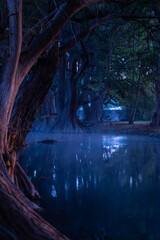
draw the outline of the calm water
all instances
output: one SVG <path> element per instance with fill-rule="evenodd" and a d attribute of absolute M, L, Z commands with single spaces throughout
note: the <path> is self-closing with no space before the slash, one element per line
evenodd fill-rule
<path fill-rule="evenodd" d="M 41 205 L 44 209 L 43 217 L 53 224 L 57 228 L 71 238 L 79 240 L 101 239 L 112 240 L 160 240 L 160 139 L 156 138 L 137 136 L 123 136 L 93 135 L 49 136 L 46 137 L 58 139 L 61 142 L 54 144 L 49 144 L 35 143 L 34 138 L 43 139 L 44 136 L 28 137 L 32 143 L 24 149 L 20 157 L 21 164 L 34 183 L 42 198 Z"/>

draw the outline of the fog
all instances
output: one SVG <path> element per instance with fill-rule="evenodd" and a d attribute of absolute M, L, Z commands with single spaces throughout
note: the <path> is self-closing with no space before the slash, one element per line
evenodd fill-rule
<path fill-rule="evenodd" d="M 73 239 L 145 239 L 147 233 L 150 236 L 160 236 L 159 224 L 160 220 L 160 210 L 159 206 L 160 196 L 160 164 L 159 160 L 160 152 L 160 144 L 158 138 L 138 136 L 97 134 L 65 135 L 37 134 L 30 133 L 27 139 L 29 144 L 22 152 L 20 158 L 20 162 L 35 185 L 42 198 L 40 203 L 44 210 L 42 215 L 62 232 Z M 45 139 L 55 139 L 57 142 L 53 144 L 51 140 L 46 143 L 39 143 Z"/>

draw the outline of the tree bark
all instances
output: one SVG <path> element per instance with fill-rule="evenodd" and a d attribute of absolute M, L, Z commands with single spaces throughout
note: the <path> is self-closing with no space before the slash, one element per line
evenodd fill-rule
<path fill-rule="evenodd" d="M 64 55 L 61 60 L 61 61 L 58 73 L 59 74 L 58 77 L 58 84 L 57 101 L 57 110 L 58 114 L 61 114 L 64 109 L 65 105 L 66 91 L 65 92 L 66 88 L 65 76 L 66 64 L 66 56 Z"/>
<path fill-rule="evenodd" d="M 156 111 L 153 116 L 151 124 L 152 127 L 160 127 L 160 55 L 158 58 L 158 72 L 157 70 L 158 74 L 156 75 L 158 75 L 155 81 L 156 98 Z"/>
<path fill-rule="evenodd" d="M 57 113 L 55 99 L 55 93 L 51 88 L 46 97 L 45 96 L 45 100 L 41 108 L 39 113 L 37 115 L 36 119 L 33 123 L 32 131 L 44 132 L 48 132 L 53 126 Z"/>
<path fill-rule="evenodd" d="M 38 112 L 52 83 L 53 78 L 57 70 L 59 61 L 58 58 L 58 49 L 56 44 L 51 50 L 46 58 L 41 58 L 38 62 L 33 72 L 32 72 L 29 80 L 24 81 L 20 88 L 17 96 L 15 102 L 10 120 L 7 138 L 7 143 L 9 154 L 5 153 L 4 156 L 6 158 L 5 163 L 6 161 L 9 171 L 9 175 L 13 182 L 17 183 L 20 188 L 25 195 L 31 199 L 37 199 L 39 195 L 28 178 L 19 166 L 18 171 L 14 171 L 15 166 L 17 169 L 17 160 L 20 152 L 22 148 L 25 144 L 25 139 L 27 134 L 30 130 Z M 20 177 L 21 174 L 24 177 Z"/>
<path fill-rule="evenodd" d="M 4 240 L 14 239 L 25 240 L 31 239 L 34 240 L 65 240 L 69 239 L 59 232 L 48 223 L 39 216 L 28 204 L 25 200 L 24 196 L 10 183 L 0 169 L 0 197 L 1 201 L 0 208 L 0 225 L 3 226 L 3 231 L 0 230 L 0 238 Z"/>
<path fill-rule="evenodd" d="M 79 71 L 77 73 L 77 61 L 75 58 L 73 62 L 71 65 L 71 72 L 69 76 L 69 85 L 67 91 L 68 91 L 66 95 L 67 95 L 67 101 L 63 109 L 63 111 L 59 113 L 55 123 L 55 124 L 52 130 L 50 130 L 54 132 L 69 133 L 79 133 L 83 131 L 85 129 L 78 119 L 77 114 L 78 107 L 77 100 L 77 81 L 83 72 L 85 68 L 85 62 Z M 61 87 L 64 88 L 64 86 Z"/>
<path fill-rule="evenodd" d="M 21 51 L 22 39 L 22 1 L 20 0 L 16 2 L 17 1 L 7 1 L 9 12 L 9 23 L 10 33 L 9 50 L 9 54 L 3 66 L 1 77 L 0 86 L 0 93 L 1 91 L 0 98 L 0 148 L 4 154 L 6 150 L 4 146 L 7 145 L 7 134 L 8 126 L 12 109 L 14 103 L 15 93 L 17 89 L 17 85 L 16 81 L 17 77 L 17 69 Z"/>
<path fill-rule="evenodd" d="M 140 86 L 141 74 L 141 66 L 139 69 L 139 74 L 137 86 L 136 91 L 136 95 L 134 101 L 133 106 L 130 110 L 129 120 L 129 124 L 133 124 L 134 123 L 136 114 L 137 108 L 139 97 Z"/>

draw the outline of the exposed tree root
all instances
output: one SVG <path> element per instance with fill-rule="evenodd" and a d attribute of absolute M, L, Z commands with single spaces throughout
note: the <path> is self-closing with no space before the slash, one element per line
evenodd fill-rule
<path fill-rule="evenodd" d="M 18 187 L 25 195 L 27 197 L 32 201 L 36 201 L 40 198 L 39 194 L 36 190 L 34 186 L 24 171 L 21 167 L 17 161 L 14 172 L 14 177 L 15 183 Z"/>
<path fill-rule="evenodd" d="M 7 240 L 11 239 L 26 240 L 30 239 L 35 240 L 67 240 L 68 238 L 66 237 L 48 223 L 35 212 L 28 204 L 25 199 L 23 194 L 15 188 L 13 184 L 6 178 L 2 171 L 0 171 L 0 197 L 1 201 L 0 208 L 0 225 L 4 227 L 0 227 L 0 239 L 7 239 Z"/>

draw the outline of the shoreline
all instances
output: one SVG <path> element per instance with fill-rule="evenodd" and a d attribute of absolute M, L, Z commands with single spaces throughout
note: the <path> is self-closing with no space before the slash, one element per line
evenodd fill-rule
<path fill-rule="evenodd" d="M 140 122 L 136 122 L 133 124 L 128 124 L 128 122 L 103 122 L 90 126 L 91 130 L 96 133 L 106 133 L 123 134 L 129 134 L 133 135 L 137 134 L 149 136 L 160 137 L 160 128 L 155 128 L 151 127 L 149 122 L 147 123 Z"/>

